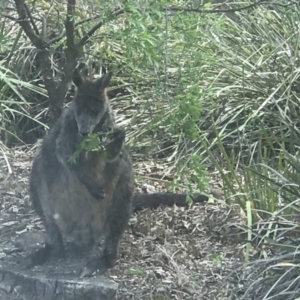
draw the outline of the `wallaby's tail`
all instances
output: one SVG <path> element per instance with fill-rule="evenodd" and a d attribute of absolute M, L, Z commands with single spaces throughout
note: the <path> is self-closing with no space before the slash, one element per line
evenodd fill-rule
<path fill-rule="evenodd" d="M 187 206 L 186 197 L 187 195 L 184 193 L 154 193 L 150 194 L 144 193 L 136 193 L 135 195 L 134 193 L 133 204 L 133 210 L 136 211 L 146 208 L 155 208 L 161 205 L 170 206 L 174 205 L 175 204 L 178 206 Z M 209 197 L 207 195 L 197 194 L 192 197 L 195 204 L 196 203 L 203 202 L 207 201 Z M 214 197 L 219 198 L 217 194 L 218 193 L 211 192 L 211 193 Z"/>

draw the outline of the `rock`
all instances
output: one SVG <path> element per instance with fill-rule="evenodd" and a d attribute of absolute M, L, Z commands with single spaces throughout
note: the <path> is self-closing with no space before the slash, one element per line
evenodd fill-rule
<path fill-rule="evenodd" d="M 3 293 L 8 294 L 6 299 L 40 300 L 105 300 L 114 299 L 118 286 L 118 284 L 103 276 L 93 278 L 79 279 L 58 278 L 52 275 L 43 275 L 38 272 L 34 272 L 30 270 L 23 271 L 19 271 L 11 269 L 2 265 L 0 268 L 0 295 Z"/>

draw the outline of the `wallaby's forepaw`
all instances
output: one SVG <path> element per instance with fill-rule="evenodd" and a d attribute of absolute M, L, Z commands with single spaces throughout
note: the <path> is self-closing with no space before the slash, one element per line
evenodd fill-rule
<path fill-rule="evenodd" d="M 123 143 L 125 138 L 126 134 L 125 130 L 118 128 L 117 128 L 110 134 L 109 135 L 110 139 L 115 141 L 119 141 L 119 142 Z"/>
<path fill-rule="evenodd" d="M 87 263 L 87 264 L 81 271 L 79 278 L 90 277 L 96 272 L 100 275 L 103 275 L 106 271 L 107 269 L 105 259 L 101 258 L 95 258 L 91 260 Z"/>
<path fill-rule="evenodd" d="M 103 199 L 105 198 L 105 194 L 104 190 L 101 185 L 97 184 L 98 183 L 93 183 L 89 188 L 89 192 L 91 195 L 93 197 L 97 199 Z"/>
<path fill-rule="evenodd" d="M 116 129 L 111 133 L 110 133 L 106 136 L 106 140 L 104 142 L 104 146 L 106 147 L 110 147 L 110 145 L 116 146 L 118 145 L 122 145 L 125 139 L 126 134 L 124 130 L 120 129 Z"/>
<path fill-rule="evenodd" d="M 123 144 L 125 139 L 125 131 L 120 129 L 114 129 L 116 130 L 112 133 L 108 134 L 108 135 L 104 143 L 105 148 L 108 155 L 108 159 L 111 161 L 113 160 L 121 153 Z"/>

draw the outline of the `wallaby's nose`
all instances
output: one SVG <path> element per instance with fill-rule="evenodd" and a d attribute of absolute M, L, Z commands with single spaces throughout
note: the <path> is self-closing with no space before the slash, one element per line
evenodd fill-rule
<path fill-rule="evenodd" d="M 84 137 L 88 135 L 90 133 L 88 132 L 84 131 L 86 132 L 79 132 L 80 135 Z"/>

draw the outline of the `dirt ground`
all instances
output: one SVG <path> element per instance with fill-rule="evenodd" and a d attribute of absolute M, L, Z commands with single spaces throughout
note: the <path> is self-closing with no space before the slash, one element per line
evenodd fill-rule
<path fill-rule="evenodd" d="M 238 238 L 235 225 L 240 221 L 233 211 L 229 211 L 219 204 L 206 203 L 183 208 L 179 207 L 160 207 L 154 210 L 146 209 L 132 216 L 121 244 L 120 257 L 115 267 L 107 272 L 107 276 L 119 284 L 116 299 L 135 299 L 156 300 L 179 299 L 240 299 L 244 288 L 243 284 L 238 275 L 243 257 L 243 246 L 237 242 Z M 22 247 L 33 247 L 34 241 L 29 245 L 21 246 L 15 244 L 15 238 L 19 235 L 29 232 L 41 235 L 43 230 L 41 222 L 32 209 L 28 193 L 28 184 L 33 152 L 16 149 L 8 152 L 7 157 L 13 171 L 9 176 L 5 161 L 1 159 L 0 192 L 0 261 L 5 261 L 10 253 L 22 251 Z M 141 191 L 153 192 L 161 189 L 155 182 L 138 181 L 138 188 Z M 0 289 L 0 299 L 7 300 L 19 299 L 6 294 Z"/>

